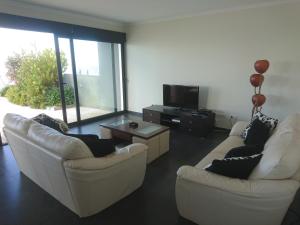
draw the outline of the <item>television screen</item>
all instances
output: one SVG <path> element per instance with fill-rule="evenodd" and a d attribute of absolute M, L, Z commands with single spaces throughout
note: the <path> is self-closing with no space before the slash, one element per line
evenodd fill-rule
<path fill-rule="evenodd" d="M 164 84 L 163 87 L 163 104 L 166 106 L 170 106 L 183 108 L 190 109 L 198 110 L 199 92 L 199 87 L 197 86 L 192 86 L 174 85 L 170 85 Z"/>

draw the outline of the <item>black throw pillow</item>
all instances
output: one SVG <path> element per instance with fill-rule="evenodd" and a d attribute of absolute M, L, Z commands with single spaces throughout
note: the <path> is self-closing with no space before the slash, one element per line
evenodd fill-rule
<path fill-rule="evenodd" d="M 84 139 L 99 139 L 98 135 L 92 134 L 78 134 L 64 133 L 64 135 L 65 135 L 81 139 L 81 140 Z"/>
<path fill-rule="evenodd" d="M 113 139 L 99 139 L 97 135 L 89 134 L 73 134 L 65 133 L 65 135 L 77 138 L 84 142 L 88 147 L 94 156 L 95 157 L 102 157 L 112 153 L 115 151 L 115 145 Z"/>
<path fill-rule="evenodd" d="M 253 115 L 253 116 L 252 120 L 244 130 L 241 135 L 242 138 L 245 139 L 246 139 L 248 132 L 252 125 L 252 121 L 256 120 L 254 119 L 258 119 L 262 122 L 267 126 L 270 128 L 270 132 L 272 132 L 276 127 L 279 121 L 277 120 L 279 119 L 275 119 L 266 115 L 265 115 L 259 111 Z"/>
<path fill-rule="evenodd" d="M 242 157 L 251 156 L 256 154 L 260 154 L 263 150 L 263 148 L 262 146 L 246 145 L 247 146 L 242 146 L 234 148 L 231 149 L 225 156 L 225 158 L 238 157 Z"/>
<path fill-rule="evenodd" d="M 247 134 L 247 136 L 244 142 L 247 145 L 253 145 L 263 147 L 268 139 L 270 134 L 270 127 L 266 125 L 258 119 L 255 119 L 252 123 L 252 124 Z"/>
<path fill-rule="evenodd" d="M 31 119 L 43 125 L 47 126 L 60 132 L 64 132 L 64 127 L 67 126 L 63 121 L 60 121 L 53 118 L 43 113 Z"/>
<path fill-rule="evenodd" d="M 248 178 L 255 167 L 259 162 L 262 156 L 262 154 L 258 154 L 254 155 L 245 157 L 238 157 L 226 158 L 222 160 L 213 160 L 212 164 L 205 168 L 205 170 L 221 175 L 233 178 L 245 179 L 249 179 Z"/>

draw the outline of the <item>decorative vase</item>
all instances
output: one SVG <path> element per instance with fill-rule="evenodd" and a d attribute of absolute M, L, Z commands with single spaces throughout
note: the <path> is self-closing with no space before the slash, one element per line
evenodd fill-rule
<path fill-rule="evenodd" d="M 268 60 L 257 60 L 254 65 L 254 67 L 257 73 L 250 76 L 250 82 L 251 84 L 254 88 L 254 94 L 252 97 L 252 102 L 253 106 L 252 111 L 252 119 L 255 112 L 261 111 L 262 107 L 266 100 L 266 97 L 262 94 L 261 93 L 261 87 L 264 81 L 264 77 L 263 73 L 265 73 L 268 69 L 270 64 Z"/>
<path fill-rule="evenodd" d="M 252 76 L 251 74 L 250 80 L 250 84 L 251 82 L 252 86 L 257 87 L 261 86 L 264 80 L 264 76 L 261 74 L 253 74 Z"/>
<path fill-rule="evenodd" d="M 255 107 L 260 107 L 265 103 L 266 99 L 266 97 L 264 95 L 260 94 L 256 94 L 252 96 L 252 102 Z"/>
<path fill-rule="evenodd" d="M 260 60 L 256 61 L 254 66 L 256 71 L 257 71 L 257 73 L 261 74 L 266 72 L 268 70 L 269 66 L 269 61 L 267 60 Z"/>

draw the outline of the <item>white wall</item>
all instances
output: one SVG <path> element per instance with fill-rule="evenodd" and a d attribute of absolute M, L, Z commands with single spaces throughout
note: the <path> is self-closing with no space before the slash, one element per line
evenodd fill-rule
<path fill-rule="evenodd" d="M 202 86 L 202 94 L 201 105 L 209 109 L 217 110 L 218 114 L 217 121 L 217 126 L 230 128 L 229 118 L 231 115 L 239 119 L 249 120 L 252 108 L 251 101 L 253 89 L 249 82 L 250 75 L 255 72 L 253 66 L 254 62 L 258 59 L 267 59 L 272 63 L 266 75 L 262 90 L 267 99 L 263 112 L 281 119 L 290 113 L 300 112 L 300 3 L 289 3 L 280 5 L 222 13 L 154 23 L 135 25 L 128 28 L 127 65 L 129 110 L 141 112 L 142 108 L 154 104 L 162 104 L 162 83 L 197 85 Z"/>
<path fill-rule="evenodd" d="M 37 6 L 32 4 L 19 2 L 10 0 L 1 0 L 0 5 L 0 12 L 9 14 L 35 18 L 48 20 L 53 21 L 62 22 L 92 27 L 110 30 L 123 32 L 125 29 L 124 24 L 117 22 L 104 19 L 97 17 L 93 17 L 82 14 L 75 13 L 69 12 L 63 10 L 59 10 L 51 8 Z"/>

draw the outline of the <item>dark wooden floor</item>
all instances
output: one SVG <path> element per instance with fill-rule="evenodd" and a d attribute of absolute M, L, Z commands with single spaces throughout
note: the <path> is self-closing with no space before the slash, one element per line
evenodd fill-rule
<path fill-rule="evenodd" d="M 208 138 L 203 139 L 186 135 L 176 131 L 171 131 L 171 141 L 170 152 L 148 165 L 145 180 L 143 186 L 132 194 L 114 205 L 96 215 L 82 219 L 66 208 L 22 174 L 19 171 L 10 149 L 9 146 L 5 146 L 0 152 L 0 225 L 58 225 L 62 224 L 71 225 L 123 225 L 127 224 L 134 225 L 193 225 L 193 223 L 180 217 L 177 211 L 174 193 L 175 187 L 176 172 L 179 167 L 186 164 L 193 165 L 199 161 L 216 146 L 225 139 L 227 135 L 225 132 L 215 131 Z M 300 200 L 300 194 L 298 194 L 295 201 L 290 208 L 284 221 L 283 225 L 294 225 L 299 224 Z M 70 132 L 79 133 L 93 133 L 98 134 L 99 126 L 95 123 L 78 127 L 72 128 Z"/>

